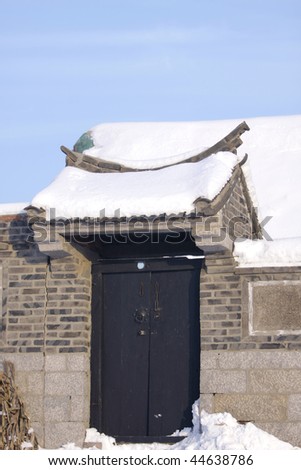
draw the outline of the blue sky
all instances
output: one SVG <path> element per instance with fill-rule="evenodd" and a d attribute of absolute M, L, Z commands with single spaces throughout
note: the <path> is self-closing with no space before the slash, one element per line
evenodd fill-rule
<path fill-rule="evenodd" d="M 83 132 L 100 122 L 137 121 L 174 121 L 243 118 L 259 116 L 301 114 L 301 0 L 42 0 L 1 0 L 0 26 L 0 137 L 1 157 L 0 202 L 30 201 L 37 192 L 49 184 L 64 166 L 64 157 L 59 148 L 62 144 L 70 148 Z"/>

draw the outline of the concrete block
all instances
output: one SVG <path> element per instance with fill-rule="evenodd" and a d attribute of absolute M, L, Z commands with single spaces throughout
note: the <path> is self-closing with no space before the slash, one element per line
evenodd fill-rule
<path fill-rule="evenodd" d="M 288 421 L 300 421 L 301 423 L 301 394 L 293 394 L 288 396 Z"/>
<path fill-rule="evenodd" d="M 301 351 L 272 351 L 258 350 L 256 351 L 219 351 L 219 366 L 223 369 L 301 369 Z"/>
<path fill-rule="evenodd" d="M 48 371 L 54 371 L 52 372 L 59 371 L 65 371 L 67 368 L 67 359 L 66 355 L 62 354 L 50 354 L 45 356 L 45 370 Z"/>
<path fill-rule="evenodd" d="M 204 410 L 209 413 L 213 413 L 213 395 L 211 394 L 200 394 L 200 409 L 203 410 Z"/>
<path fill-rule="evenodd" d="M 217 369 L 218 367 L 218 365 L 219 353 L 215 351 L 201 351 L 201 368 L 202 370 L 211 369 Z"/>
<path fill-rule="evenodd" d="M 286 419 L 287 409 L 287 395 L 255 395 L 241 394 L 237 395 L 219 394 L 215 394 L 214 399 L 213 412 L 230 412 L 237 420 L 246 421 L 260 421 L 281 422 Z"/>
<path fill-rule="evenodd" d="M 22 401 L 24 402 L 26 415 L 27 415 L 30 420 L 30 423 L 35 422 L 37 422 L 42 423 L 44 414 L 43 399 L 42 395 L 40 396 L 29 394 L 24 394 L 26 395 L 22 395 Z"/>
<path fill-rule="evenodd" d="M 85 395 L 88 385 L 88 377 L 86 373 L 82 372 L 49 372 L 45 374 L 45 395 Z"/>
<path fill-rule="evenodd" d="M 68 354 L 67 357 L 67 366 L 68 370 L 77 371 L 81 371 L 85 372 L 90 370 L 90 362 L 89 358 L 88 353 L 78 354 L 79 353 L 76 353 L 72 354 Z"/>
<path fill-rule="evenodd" d="M 44 392 L 44 372 L 30 372 L 32 373 L 28 373 L 28 383 L 27 392 L 32 394 L 35 395 L 42 395 Z"/>
<path fill-rule="evenodd" d="M 26 353 L 22 354 L 16 353 L 16 354 L 13 353 L 9 354 L 3 354 L 3 359 L 12 362 L 14 366 L 16 372 L 21 371 L 21 372 L 30 371 L 42 371 L 44 367 L 44 357 L 42 353 Z"/>
<path fill-rule="evenodd" d="M 256 393 L 297 393 L 301 392 L 301 370 L 252 370 L 248 372 L 249 382 L 249 391 Z"/>
<path fill-rule="evenodd" d="M 28 393 L 28 372 L 15 371 L 15 384 L 19 395 L 22 397 L 26 394 Z"/>
<path fill-rule="evenodd" d="M 259 332 L 294 330 L 301 330 L 301 314 L 300 310 L 301 288 L 301 281 L 259 281 L 250 283 L 251 293 L 250 306 L 250 310 L 252 322 L 252 329 Z"/>
<path fill-rule="evenodd" d="M 246 375 L 245 371 L 235 371 L 213 370 L 202 370 L 201 373 L 201 392 L 206 394 L 211 393 L 242 393 L 246 392 L 247 386 L 246 379 Z"/>
<path fill-rule="evenodd" d="M 36 422 L 35 421 L 31 421 L 30 424 L 34 431 L 38 441 L 39 446 L 43 448 L 44 446 L 44 427 L 41 423 L 40 421 Z"/>
<path fill-rule="evenodd" d="M 287 442 L 295 446 L 301 447 L 301 423 L 272 423 L 256 422 L 255 425 L 267 432 L 273 435 L 279 439 L 283 441 Z"/>
<path fill-rule="evenodd" d="M 90 401 L 87 396 L 72 396 L 71 399 L 71 421 L 81 421 L 88 422 L 90 418 Z"/>
<path fill-rule="evenodd" d="M 84 441 L 85 435 L 85 431 L 88 425 L 83 423 L 66 422 L 64 423 L 47 423 L 45 426 L 45 449 L 55 449 L 59 448 L 63 445 L 69 443 L 73 443 L 78 446 L 82 447 Z"/>
<path fill-rule="evenodd" d="M 69 396 L 46 396 L 44 400 L 44 414 L 46 423 L 55 422 L 65 422 L 70 421 L 71 399 Z"/>

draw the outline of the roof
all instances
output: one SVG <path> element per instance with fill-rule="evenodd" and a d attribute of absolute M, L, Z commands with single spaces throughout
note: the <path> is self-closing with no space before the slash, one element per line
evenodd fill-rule
<path fill-rule="evenodd" d="M 45 208 L 50 214 L 50 209 L 55 209 L 49 217 L 74 219 L 95 218 L 131 217 L 192 214 L 196 208 L 196 202 L 200 200 L 212 201 L 226 185 L 240 160 L 236 155 L 236 148 L 242 143 L 240 136 L 248 127 L 244 121 L 225 136 L 214 143 L 206 134 L 201 132 L 199 123 L 121 123 L 97 126 L 83 135 L 74 146 L 75 151 L 71 151 L 63 147 L 63 151 L 67 154 L 66 167 L 51 185 L 39 193 L 32 201 L 33 206 Z M 208 140 L 210 147 L 199 144 Z"/>
<path fill-rule="evenodd" d="M 234 120 L 164 123 L 126 123 L 102 124 L 91 129 L 77 143 L 67 158 L 77 160 L 79 149 L 82 153 L 76 164 L 80 168 L 66 168 L 53 183 L 35 197 L 32 203 L 35 207 L 56 208 L 56 215 L 68 217 L 99 216 L 99 212 L 104 209 L 109 217 L 119 208 L 125 216 L 184 212 L 188 213 L 193 209 L 196 198 L 214 198 L 227 183 L 239 160 L 232 152 L 215 153 L 212 148 L 241 124 L 241 119 Z M 276 263 L 275 258 L 279 255 L 278 264 L 288 259 L 292 263 L 301 264 L 300 250 L 294 249 L 297 240 L 301 241 L 301 213 L 300 209 L 301 191 L 300 177 L 301 163 L 301 115 L 293 116 L 246 118 L 250 131 L 244 134 L 242 146 L 239 134 L 234 147 L 238 147 L 241 155 L 248 154 L 247 163 L 242 167 L 254 205 L 257 209 L 265 240 L 253 250 L 253 257 L 248 256 L 252 251 L 249 243 L 236 243 L 235 254 L 240 263 L 252 264 Z M 134 173 L 108 174 L 94 174 L 89 171 L 107 171 L 106 162 L 111 162 L 109 171 L 122 171 L 122 165 Z M 206 159 L 192 163 L 182 163 L 188 159 L 192 160 L 203 155 Z M 278 249 L 272 248 L 272 240 L 277 240 Z M 81 164 L 85 167 L 88 161 L 88 172 L 80 169 Z M 211 152 L 216 155 L 207 156 Z"/>
<path fill-rule="evenodd" d="M 67 155 L 66 164 L 94 172 L 111 172 L 140 171 L 152 169 L 159 169 L 184 162 L 191 163 L 199 161 L 213 154 L 226 151 L 236 153 L 238 148 L 242 143 L 240 136 L 250 127 L 243 121 L 232 130 L 228 130 L 227 135 L 221 133 L 221 128 L 214 140 L 207 129 L 203 130 L 200 122 L 182 123 L 128 123 L 102 124 L 84 133 L 76 143 L 72 152 L 62 145 L 61 150 Z"/>
<path fill-rule="evenodd" d="M 56 218 L 82 219 L 87 217 L 94 218 L 114 217 L 151 216 L 164 214 L 168 215 L 186 213 L 191 214 L 195 209 L 195 201 L 200 198 L 211 201 L 222 189 L 230 178 L 234 169 L 238 162 L 238 158 L 235 154 L 228 152 L 221 152 L 195 163 L 185 163 L 156 170 L 151 170 L 139 172 L 111 173 L 93 173 L 72 167 L 66 167 L 58 176 L 54 182 L 35 197 L 32 202 L 33 207 L 54 208 Z"/>
<path fill-rule="evenodd" d="M 0 216 L 15 215 L 22 213 L 26 214 L 25 209 L 28 205 L 28 202 L 22 202 L 18 203 L 1 203 L 0 206 Z"/>

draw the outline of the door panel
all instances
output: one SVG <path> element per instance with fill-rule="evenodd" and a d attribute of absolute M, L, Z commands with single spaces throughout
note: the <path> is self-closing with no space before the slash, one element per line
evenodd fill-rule
<path fill-rule="evenodd" d="M 103 318 L 102 382 L 102 398 L 103 432 L 109 435 L 147 435 L 147 423 L 149 340 L 148 324 L 144 322 L 137 322 L 137 309 L 148 309 L 149 297 L 149 273 L 139 275 L 126 273 L 120 274 L 105 274 L 103 282 L 103 293 L 104 297 Z M 145 331 L 146 335 L 138 335 L 141 330 Z"/>
<path fill-rule="evenodd" d="M 155 271 L 159 264 L 154 263 L 144 271 L 118 272 L 118 267 L 114 266 L 114 272 L 102 272 L 98 294 L 94 287 L 94 294 L 102 297 L 102 317 L 100 345 L 94 340 L 94 347 L 100 348 L 100 361 L 97 373 L 101 376 L 101 384 L 99 418 L 92 421 L 104 433 L 115 436 L 164 436 L 184 427 L 191 426 L 191 406 L 199 395 L 199 360 L 200 350 L 199 311 L 199 270 L 193 267 L 176 269 L 166 264 L 166 269 L 162 271 L 162 260 L 160 260 L 160 270 Z M 94 312 L 98 317 L 101 312 Z M 94 304 L 99 308 L 99 302 Z"/>
<path fill-rule="evenodd" d="M 149 435 L 168 435 L 177 430 L 191 425 L 191 405 L 199 397 L 199 344 L 200 340 L 199 321 L 199 304 L 198 300 L 199 282 L 198 272 L 194 270 L 187 271 L 161 272 L 152 273 L 152 290 L 155 303 L 152 310 L 151 323 L 150 361 L 149 426 Z"/>

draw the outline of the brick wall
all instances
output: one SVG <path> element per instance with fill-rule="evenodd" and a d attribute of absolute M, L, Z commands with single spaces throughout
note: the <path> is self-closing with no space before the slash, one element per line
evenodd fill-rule
<path fill-rule="evenodd" d="M 39 251 L 25 217 L 0 217 L 0 280 L 2 300 L 0 314 L 2 329 L 0 333 L 0 360 L 4 358 L 14 363 L 16 368 L 16 379 L 41 445 L 56 447 L 65 442 L 65 436 L 80 444 L 89 421 L 90 379 L 91 283 L 91 263 L 68 243 L 64 247 L 70 255 L 60 259 L 51 259 Z M 229 411 L 241 421 L 251 421 L 284 439 L 286 430 L 297 443 L 293 428 L 301 429 L 300 369 L 296 361 L 297 353 L 301 348 L 301 334 L 272 332 L 258 335 L 250 332 L 248 284 L 258 282 L 297 282 L 301 280 L 301 268 L 240 269 L 236 266 L 231 250 L 224 249 L 218 253 L 206 254 L 204 266 L 201 273 L 201 287 L 200 291 L 202 368 L 201 373 L 201 403 L 204 408 L 213 411 Z M 222 247 L 224 234 L 229 240 L 223 245 L 231 247 L 233 238 L 244 236 L 251 237 L 254 230 L 243 191 L 243 185 L 239 177 L 230 198 L 217 214 L 195 220 L 194 234 L 199 245 L 212 243 L 213 252 L 216 246 Z M 276 412 L 273 418 L 270 403 L 274 403 Z M 294 362 L 290 365 L 290 353 Z M 268 359 L 275 365 L 270 365 Z"/>
<path fill-rule="evenodd" d="M 252 422 L 259 427 L 294 445 L 301 446 L 301 371 L 300 367 L 301 353 L 301 313 L 300 308 L 295 313 L 294 325 L 299 324 L 299 329 L 295 331 L 266 332 L 259 334 L 250 330 L 248 287 L 249 283 L 262 283 L 270 285 L 281 283 L 285 286 L 295 286 L 299 289 L 301 278 L 301 268 L 263 268 L 238 269 L 229 253 L 222 257 L 207 256 L 204 269 L 201 274 L 201 386 L 201 407 L 210 412 L 229 412 L 237 419 L 243 422 Z M 289 326 L 291 313 L 288 308 L 286 315 Z"/>
<path fill-rule="evenodd" d="M 0 352 L 42 352 L 49 353 L 72 352 L 88 352 L 90 332 L 91 274 L 90 263 L 81 255 L 70 247 L 70 256 L 56 260 L 51 260 L 39 251 L 37 245 L 33 242 L 32 233 L 24 216 L 15 218 L 3 217 L 0 220 L 0 257 L 2 261 L 2 277 L 5 281 L 6 288 L 2 289 L 2 303 L 4 307 L 2 313 L 2 340 L 0 344 Z"/>
<path fill-rule="evenodd" d="M 91 317 L 90 313 L 91 297 L 91 269 L 90 262 L 70 246 L 70 256 L 60 259 L 52 260 L 40 252 L 33 240 L 33 235 L 25 217 L 21 216 L 0 217 L 0 247 L 2 298 L 0 317 L 2 328 L 0 335 L 0 360 L 8 360 L 14 364 L 16 372 L 16 382 L 41 446 L 54 448 L 70 440 L 82 445 L 85 430 L 89 425 L 90 379 L 90 339 Z"/>
<path fill-rule="evenodd" d="M 243 188 L 243 184 L 240 176 L 237 181 L 229 198 L 223 207 L 221 211 L 222 217 L 222 225 L 229 234 L 230 238 L 234 240 L 241 237 L 247 238 L 251 238 L 254 229 L 252 225 L 252 216 L 248 207 Z"/>

